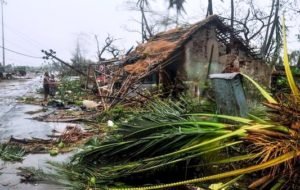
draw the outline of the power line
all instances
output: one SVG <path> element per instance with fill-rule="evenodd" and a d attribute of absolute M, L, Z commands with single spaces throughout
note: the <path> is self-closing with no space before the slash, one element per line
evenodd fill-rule
<path fill-rule="evenodd" d="M 31 58 L 40 59 L 44 59 L 42 57 L 34 56 L 26 54 L 19 52 L 6 48 L 2 46 L 0 46 L 0 48 L 3 48 L 8 51 L 16 54 Z"/>
<path fill-rule="evenodd" d="M 14 35 L 20 38 L 18 39 L 22 39 L 24 41 L 28 42 L 33 46 L 38 47 L 36 48 L 43 49 L 41 48 L 46 46 L 44 45 L 39 42 L 35 40 L 30 36 L 14 28 L 9 25 L 4 23 L 5 28 L 10 31 L 10 35 L 12 33 L 16 34 Z"/>
<path fill-rule="evenodd" d="M 32 48 L 31 51 L 28 51 L 28 47 L 23 46 L 23 44 L 21 45 L 12 41 L 11 41 L 7 39 L 5 41 L 7 45 L 5 45 L 12 48 L 10 49 L 16 49 L 21 52 L 26 54 L 30 54 L 29 55 L 33 53 L 31 52 L 36 52 L 44 48 L 36 48 L 33 50 Z"/>

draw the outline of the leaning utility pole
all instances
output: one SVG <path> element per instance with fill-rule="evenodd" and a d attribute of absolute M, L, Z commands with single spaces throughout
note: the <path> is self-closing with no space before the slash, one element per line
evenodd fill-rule
<path fill-rule="evenodd" d="M 2 54 L 3 62 L 3 66 L 5 66 L 5 48 L 4 33 L 4 19 L 3 6 L 4 2 L 5 4 L 4 0 L 1 0 L 1 9 L 2 23 Z"/>

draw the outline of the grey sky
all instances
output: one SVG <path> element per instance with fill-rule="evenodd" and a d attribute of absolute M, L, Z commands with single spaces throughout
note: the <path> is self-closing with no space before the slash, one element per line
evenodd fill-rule
<path fill-rule="evenodd" d="M 101 45 L 108 33 L 118 39 L 117 43 L 122 49 L 126 49 L 137 43 L 135 42 L 140 40 L 140 35 L 134 32 L 130 32 L 125 29 L 136 31 L 140 29 L 138 24 L 132 20 L 140 18 L 139 14 L 135 11 L 129 11 L 124 0 L 7 0 L 7 4 L 4 8 L 5 28 L 5 39 L 6 47 L 10 49 L 31 55 L 38 56 L 42 56 L 39 50 L 52 48 L 56 51 L 58 56 L 69 61 L 74 48 L 78 39 L 85 53 L 87 58 L 95 60 L 96 56 L 96 45 L 93 34 L 97 34 Z M 7 64 L 24 65 L 22 64 L 37 66 L 44 60 L 32 59 L 6 52 Z M 159 9 L 164 7 L 162 5 L 154 8 Z M 194 4 L 200 4 L 196 0 Z M 193 3 L 187 6 L 192 7 Z"/>
<path fill-rule="evenodd" d="M 51 48 L 57 51 L 57 55 L 69 61 L 71 53 L 75 47 L 77 38 L 80 37 L 82 45 L 89 57 L 96 51 L 95 42 L 88 38 L 93 38 L 93 34 L 98 34 L 100 42 L 106 37 L 107 33 L 122 39 L 124 45 L 130 41 L 137 38 L 137 34 L 124 31 L 122 25 L 128 23 L 133 28 L 138 26 L 128 21 L 131 17 L 135 17 L 135 13 L 127 11 L 123 5 L 122 1 L 114 0 L 105 1 L 95 0 L 9 0 L 5 8 L 5 25 L 6 47 L 15 50 L 32 55 L 39 56 L 42 48 L 47 49 Z M 30 59 L 7 52 L 7 62 L 18 64 L 35 65 L 39 64 L 41 60 Z"/>
<path fill-rule="evenodd" d="M 96 44 L 94 38 L 94 34 L 98 34 L 100 43 L 104 41 L 108 33 L 119 39 L 117 45 L 126 50 L 140 40 L 140 35 L 134 32 L 130 32 L 125 29 L 136 31 L 140 29 L 138 23 L 134 22 L 134 19 L 138 20 L 141 16 L 135 11 L 129 11 L 125 3 L 127 0 L 7 0 L 7 4 L 4 8 L 6 47 L 10 49 L 31 55 L 38 56 L 42 56 L 39 50 L 52 48 L 56 51 L 58 56 L 68 61 L 70 60 L 72 52 L 75 48 L 76 42 L 78 38 L 87 58 L 94 60 L 96 59 Z M 184 18 L 191 22 L 202 19 L 205 12 L 206 4 L 199 0 L 188 0 L 186 4 L 186 10 L 189 14 Z M 7 64 L 24 65 L 29 65 L 36 66 L 41 64 L 44 60 L 32 59 L 6 52 Z M 162 12 L 166 11 L 166 0 L 157 0 L 153 7 L 157 12 Z"/>

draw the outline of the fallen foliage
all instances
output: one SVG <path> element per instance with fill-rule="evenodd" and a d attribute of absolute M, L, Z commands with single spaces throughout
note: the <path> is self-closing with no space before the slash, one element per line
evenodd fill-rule
<path fill-rule="evenodd" d="M 16 145 L 4 144 L 0 144 L 0 159 L 4 160 L 5 161 L 22 161 L 25 154 L 25 150 L 21 147 Z"/>
<path fill-rule="evenodd" d="M 58 153 L 62 153 L 69 152 L 77 148 L 81 145 L 84 144 L 87 139 L 94 135 L 95 134 L 91 132 L 87 132 L 81 129 L 81 127 L 76 125 L 77 126 L 67 126 L 65 130 L 61 133 L 57 133 L 57 131 L 52 131 L 55 133 L 51 135 L 47 135 L 51 138 L 45 139 L 38 138 L 24 139 L 13 138 L 12 136 L 7 144 L 11 146 L 22 147 L 21 149 L 26 153 L 47 153 L 53 149 L 57 149 Z M 65 143 L 66 146 L 60 146 L 61 142 Z"/>

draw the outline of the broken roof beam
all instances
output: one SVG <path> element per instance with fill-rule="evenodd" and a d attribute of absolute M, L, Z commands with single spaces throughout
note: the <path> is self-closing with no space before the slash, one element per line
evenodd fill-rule
<path fill-rule="evenodd" d="M 171 56 L 166 60 L 160 64 L 158 64 L 149 69 L 148 71 L 139 76 L 138 80 L 140 80 L 154 73 L 155 72 L 159 71 L 159 69 L 163 69 L 164 68 L 170 64 L 171 64 L 182 54 L 178 53 L 175 53 L 175 54 Z"/>

